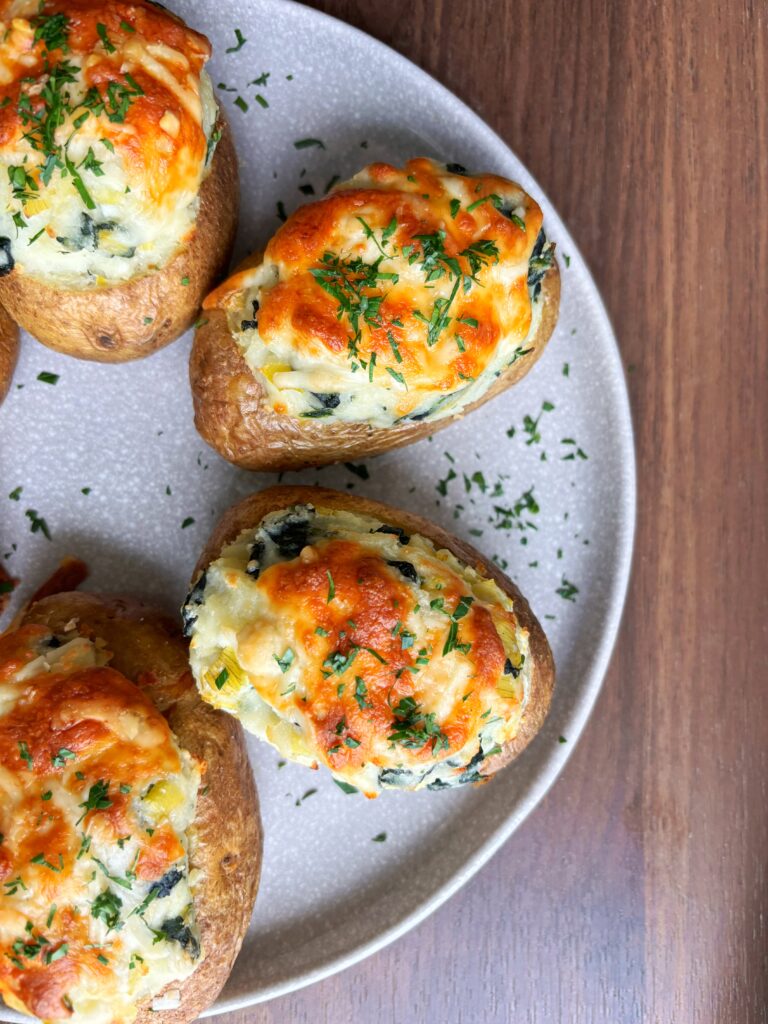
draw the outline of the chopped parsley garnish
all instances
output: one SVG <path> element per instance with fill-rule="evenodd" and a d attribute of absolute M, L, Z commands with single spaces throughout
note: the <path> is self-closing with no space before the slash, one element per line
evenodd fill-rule
<path fill-rule="evenodd" d="M 214 683 L 217 689 L 221 690 L 227 681 L 229 677 L 229 671 L 225 666 L 218 674 L 215 679 Z"/>
<path fill-rule="evenodd" d="M 22 486 L 17 486 L 14 490 L 10 492 L 8 496 L 10 500 L 19 501 L 23 489 Z"/>
<path fill-rule="evenodd" d="M 433 753 L 443 749 L 449 749 L 449 739 L 442 731 L 433 712 L 424 713 L 416 700 L 412 697 L 404 697 L 393 710 L 394 718 L 388 738 L 391 743 L 397 743 L 409 749 L 421 749 L 428 743 L 432 744 Z"/>
<path fill-rule="evenodd" d="M 54 385 L 58 382 L 59 378 L 58 374 L 46 371 L 43 371 L 38 374 L 37 379 L 39 381 L 47 384 Z"/>
<path fill-rule="evenodd" d="M 386 841 L 387 837 L 387 832 L 379 832 L 376 836 L 372 837 L 372 841 L 379 843 Z"/>
<path fill-rule="evenodd" d="M 97 858 L 93 857 L 94 861 L 108 879 L 113 882 L 128 890 L 132 889 L 135 874 L 130 870 L 126 871 L 126 878 L 121 878 L 110 874 L 105 865 Z M 153 834 L 154 829 L 147 829 L 148 834 Z"/>
<path fill-rule="evenodd" d="M 295 140 L 293 144 L 295 148 L 299 150 L 314 147 L 322 149 L 326 148 L 324 144 L 321 140 L 314 138 L 305 138 L 303 139 Z"/>
<path fill-rule="evenodd" d="M 381 292 L 379 282 L 385 280 L 397 280 L 397 275 L 388 274 L 380 269 L 382 263 L 387 257 L 383 247 L 386 243 L 383 234 L 381 242 L 373 239 L 381 254 L 371 264 L 358 257 L 343 258 L 330 251 L 325 252 L 320 259 L 320 266 L 309 270 L 319 286 L 336 300 L 338 307 L 337 317 L 347 316 L 353 335 L 348 339 L 348 352 L 354 369 L 359 358 L 358 344 L 361 338 L 361 321 L 373 327 L 381 327 L 380 307 L 384 297 Z M 374 234 L 366 224 L 368 238 Z"/>
<path fill-rule="evenodd" d="M 561 585 L 555 591 L 560 597 L 575 604 L 576 596 L 579 592 L 579 589 L 563 575 Z"/>
<path fill-rule="evenodd" d="M 249 107 L 247 101 L 240 96 L 237 96 L 234 102 L 237 107 L 244 113 L 248 111 Z"/>
<path fill-rule="evenodd" d="M 32 20 L 35 26 L 34 39 L 35 43 L 42 41 L 48 53 L 59 48 L 64 52 L 68 52 L 68 38 L 69 18 L 66 14 L 61 13 L 48 16 L 39 15 Z"/>
<path fill-rule="evenodd" d="M 181 524 L 181 529 L 184 529 L 195 523 L 195 519 L 192 517 L 186 517 Z"/>
<path fill-rule="evenodd" d="M 71 93 L 69 87 L 77 83 L 80 69 L 76 63 L 62 59 L 57 62 L 50 60 L 51 51 L 59 50 L 64 54 L 68 52 L 69 19 L 64 13 L 50 16 L 39 15 L 32 20 L 35 25 L 35 42 L 41 41 L 45 44 L 44 61 L 45 76 L 39 92 L 35 83 L 34 102 L 32 91 L 23 87 L 17 102 L 17 110 L 22 124 L 24 140 L 43 158 L 39 170 L 39 182 L 22 167 L 10 167 L 8 171 L 14 197 L 23 204 L 30 195 L 39 191 L 40 183 L 48 185 L 56 169 L 65 177 L 69 177 L 87 209 L 95 209 L 96 205 L 80 173 L 81 168 L 97 175 L 104 174 L 91 149 L 78 167 L 74 164 L 69 154 L 69 147 L 73 136 L 91 116 L 105 114 L 112 123 L 123 123 L 131 103 L 144 92 L 129 73 L 124 73 L 124 82 L 110 81 L 103 94 L 94 86 L 90 87 L 82 98 Z M 105 25 L 98 23 L 97 31 L 107 52 L 112 53 L 116 49 L 109 39 Z M 59 129 L 72 117 L 73 131 L 62 141 Z M 18 210 L 12 217 L 19 228 L 24 226 L 25 214 Z"/>
<path fill-rule="evenodd" d="M 27 888 L 20 876 L 16 876 L 18 877 L 3 883 L 5 890 L 5 896 L 14 896 L 19 889 L 27 892 Z"/>
<path fill-rule="evenodd" d="M 63 857 L 61 853 L 59 853 L 59 867 L 55 866 L 46 859 L 45 854 L 41 852 L 30 858 L 30 863 L 43 866 L 50 870 L 59 873 L 63 868 Z"/>
<path fill-rule="evenodd" d="M 558 738 L 558 742 L 562 744 L 567 742 L 567 738 L 561 735 Z"/>
<path fill-rule="evenodd" d="M 19 741 L 18 744 L 20 757 L 26 764 L 27 770 L 32 770 L 34 761 L 27 745 L 25 741 Z"/>
<path fill-rule="evenodd" d="M 77 806 L 84 808 L 84 812 L 76 824 L 79 824 L 85 817 L 89 811 L 107 809 L 113 805 L 108 793 L 109 787 L 109 781 L 99 780 L 91 786 L 86 800 Z"/>
<path fill-rule="evenodd" d="M 329 634 L 329 632 L 319 625 L 315 630 L 315 634 L 322 637 L 327 637 Z"/>
<path fill-rule="evenodd" d="M 334 778 L 335 783 L 346 795 L 354 794 L 358 792 L 357 788 L 341 780 Z"/>
<path fill-rule="evenodd" d="M 335 674 L 339 676 L 343 675 L 355 660 L 360 648 L 352 646 L 346 655 L 338 650 L 333 652 L 327 656 L 323 663 L 323 668 L 327 671 L 327 675 L 331 675 Z"/>
<path fill-rule="evenodd" d="M 120 911 L 122 907 L 122 900 L 118 895 L 106 889 L 96 897 L 91 906 L 91 916 L 97 919 L 103 920 L 109 930 L 117 928 L 120 922 Z"/>
<path fill-rule="evenodd" d="M 467 212 L 470 213 L 480 206 L 490 201 L 497 210 L 501 207 L 502 203 L 501 197 L 494 193 L 491 193 L 475 201 L 467 207 Z"/>
<path fill-rule="evenodd" d="M 460 210 L 461 204 L 459 199 L 454 198 L 450 202 L 450 209 L 451 216 L 454 220 Z"/>
<path fill-rule="evenodd" d="M 44 518 L 38 515 L 37 511 L 33 509 L 27 509 L 24 515 L 30 520 L 31 524 L 30 528 L 32 533 L 42 532 L 49 541 L 52 539 L 48 526 Z"/>
<path fill-rule="evenodd" d="M 109 39 L 106 26 L 102 23 L 97 23 L 97 32 L 102 43 L 107 53 L 115 53 L 116 48 Z"/>
<path fill-rule="evenodd" d="M 326 574 L 328 581 L 328 589 L 327 602 L 329 605 L 335 596 L 335 586 L 333 578 L 330 570 L 326 570 Z"/>
<path fill-rule="evenodd" d="M 447 486 L 451 480 L 455 479 L 457 475 L 453 468 L 449 468 L 449 471 L 446 477 L 438 482 L 436 489 L 444 498 L 447 494 Z"/>
<path fill-rule="evenodd" d="M 254 97 L 255 100 L 261 107 L 265 109 L 269 107 L 269 103 L 263 95 L 257 93 Z"/>
<path fill-rule="evenodd" d="M 239 28 L 235 28 L 234 31 L 236 39 L 236 45 L 226 48 L 225 52 L 229 54 L 237 52 L 244 46 L 247 41 Z"/>
<path fill-rule="evenodd" d="M 568 446 L 572 446 L 575 450 L 561 457 L 561 461 L 572 461 L 578 458 L 584 460 L 588 460 L 588 455 L 577 444 L 573 438 L 562 438 L 561 443 Z"/>
<path fill-rule="evenodd" d="M 295 658 L 294 652 L 289 646 L 285 651 L 281 657 L 279 657 L 275 654 L 273 654 L 273 658 L 277 663 L 282 673 L 285 674 L 289 669 Z"/>
<path fill-rule="evenodd" d="M 355 683 L 354 698 L 360 709 L 363 710 L 370 708 L 372 706 L 367 700 L 368 694 L 366 685 L 361 676 L 355 676 Z"/>
<path fill-rule="evenodd" d="M 505 507 L 494 504 L 494 510 L 499 520 L 493 524 L 495 528 L 508 530 L 514 528 L 521 531 L 528 529 L 537 529 L 536 525 L 529 519 L 522 518 L 524 513 L 539 514 L 540 507 L 533 493 L 534 488 L 531 488 L 522 494 L 512 507 Z"/>

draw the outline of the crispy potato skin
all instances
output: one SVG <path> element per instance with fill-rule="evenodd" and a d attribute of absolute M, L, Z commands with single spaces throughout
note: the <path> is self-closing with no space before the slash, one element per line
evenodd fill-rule
<path fill-rule="evenodd" d="M 16 324 L 4 309 L 0 306 L 0 404 L 3 401 L 9 389 L 16 364 L 19 350 L 19 331 Z"/>
<path fill-rule="evenodd" d="M 373 500 L 324 488 L 298 485 L 272 487 L 244 498 L 226 512 L 214 530 L 195 567 L 192 581 L 220 555 L 222 549 L 247 528 L 254 527 L 269 513 L 300 503 L 372 516 L 387 524 L 401 528 L 408 534 L 418 534 L 428 539 L 439 549 L 447 549 L 462 562 L 495 581 L 504 593 L 513 600 L 515 613 L 521 626 L 529 632 L 530 653 L 533 664 L 529 700 L 516 735 L 500 752 L 479 765 L 479 771 L 486 775 L 493 775 L 520 754 L 542 727 L 551 702 L 555 680 L 555 666 L 551 650 L 543 629 L 517 586 L 497 567 L 473 547 L 417 514 L 404 511 Z"/>
<path fill-rule="evenodd" d="M 388 428 L 375 428 L 363 423 L 326 423 L 318 419 L 305 420 L 276 414 L 265 404 L 263 388 L 246 363 L 228 328 L 225 312 L 215 309 L 206 314 L 207 321 L 196 332 L 190 359 L 190 376 L 195 412 L 195 424 L 203 439 L 227 460 L 245 469 L 261 471 L 293 470 L 374 455 L 412 443 L 453 423 L 520 380 L 540 357 L 555 327 L 559 310 L 560 278 L 557 263 L 553 262 L 542 283 L 543 316 L 537 333 L 525 342 L 534 351 L 523 360 L 519 360 L 500 376 L 483 396 L 455 416 L 429 422 L 419 422 Z"/>
<path fill-rule="evenodd" d="M 61 289 L 15 270 L 0 280 L 0 300 L 18 323 L 48 347 L 80 358 L 104 362 L 123 362 L 141 358 L 171 343 L 196 320 L 202 299 L 227 271 L 236 229 L 239 196 L 237 162 L 230 129 L 221 119 L 222 136 L 215 151 L 210 172 L 201 186 L 199 210 L 192 239 L 160 270 L 117 285 L 79 289 Z"/>
<path fill-rule="evenodd" d="M 196 837 L 190 849 L 190 865 L 200 870 L 204 880 L 194 895 L 205 957 L 188 980 L 168 986 L 181 991 L 180 1009 L 152 1012 L 149 1006 L 141 1006 L 136 1024 L 187 1024 L 197 1018 L 215 999 L 229 975 L 250 920 L 261 871 L 262 833 L 257 796 L 246 752 L 243 731 L 235 719 L 212 709 L 198 698 L 188 666 L 186 645 L 174 621 L 135 600 L 72 592 L 47 597 L 31 606 L 21 624 L 38 623 L 59 631 L 74 618 L 81 636 L 102 638 L 113 655 L 111 665 L 143 689 L 166 717 L 181 746 L 205 762 L 195 821 Z"/>

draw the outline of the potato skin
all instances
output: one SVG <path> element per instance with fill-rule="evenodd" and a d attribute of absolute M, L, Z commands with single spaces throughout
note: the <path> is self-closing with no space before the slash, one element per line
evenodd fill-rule
<path fill-rule="evenodd" d="M 374 455 L 412 443 L 453 423 L 520 380 L 540 357 L 555 327 L 559 308 L 560 278 L 558 264 L 554 262 L 542 281 L 543 316 L 538 330 L 526 343 L 534 352 L 507 369 L 482 397 L 454 416 L 430 422 L 419 422 L 387 428 L 375 428 L 363 423 L 329 423 L 316 419 L 299 419 L 275 413 L 265 405 L 263 388 L 249 368 L 229 331 L 225 313 L 217 309 L 207 311 L 206 322 L 197 329 L 190 357 L 190 376 L 195 412 L 195 425 L 205 441 L 227 460 L 245 469 L 260 471 L 294 470 Z"/>
<path fill-rule="evenodd" d="M 0 405 L 4 399 L 9 389 L 16 364 L 19 350 L 19 332 L 18 327 L 5 310 L 0 307 Z"/>
<path fill-rule="evenodd" d="M 505 744 L 501 752 L 480 763 L 478 771 L 490 777 L 519 755 L 542 727 L 551 702 L 555 680 L 555 666 L 551 650 L 543 629 L 517 586 L 494 564 L 486 559 L 472 545 L 460 540 L 425 518 L 367 498 L 319 487 L 297 485 L 272 487 L 244 498 L 226 511 L 208 541 L 195 567 L 192 582 L 245 529 L 256 526 L 266 515 L 298 503 L 302 503 L 375 517 L 383 522 L 400 528 L 408 534 L 418 534 L 428 539 L 439 549 L 447 549 L 462 562 L 495 581 L 503 592 L 512 599 L 516 616 L 522 628 L 529 632 L 530 655 L 533 666 L 529 698 L 516 736 Z"/>
<path fill-rule="evenodd" d="M 174 620 L 133 599 L 72 592 L 45 597 L 27 611 L 21 624 L 38 623 L 60 631 L 74 618 L 80 635 L 104 639 L 113 656 L 110 664 L 144 690 L 166 717 L 181 746 L 205 762 L 195 821 L 196 837 L 190 848 L 190 865 L 199 869 L 204 880 L 195 893 L 195 903 L 205 957 L 188 980 L 168 986 L 181 992 L 181 1008 L 154 1012 L 146 1005 L 140 1008 L 136 1024 L 189 1024 L 213 1002 L 226 981 L 249 924 L 260 876 L 262 853 L 262 832 L 257 796 L 246 752 L 243 731 L 236 719 L 216 711 L 198 698 L 189 669 L 186 644 Z"/>
<path fill-rule="evenodd" d="M 220 117 L 219 124 L 222 134 L 213 157 L 211 168 L 200 189 L 200 205 L 192 238 L 162 269 L 113 286 L 66 290 L 15 270 L 0 279 L 0 301 L 21 326 L 48 347 L 82 359 L 113 363 L 142 358 L 172 342 L 195 322 L 203 298 L 226 272 L 234 242 L 239 200 L 237 161 L 230 128 Z"/>

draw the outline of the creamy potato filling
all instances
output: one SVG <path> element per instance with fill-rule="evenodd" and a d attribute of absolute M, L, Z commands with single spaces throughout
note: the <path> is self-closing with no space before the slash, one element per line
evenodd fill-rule
<path fill-rule="evenodd" d="M 163 1003 L 178 1003 L 178 984 L 194 971 L 202 953 L 194 906 L 195 873 L 190 871 L 189 854 L 196 840 L 193 827 L 200 776 L 198 762 L 179 746 L 162 717 L 125 678 L 109 669 L 102 646 L 72 635 L 53 636 L 42 627 L 26 627 L 26 636 L 8 634 L 0 642 L 0 657 L 22 652 L 22 662 L 16 672 L 0 673 L 0 885 L 0 991 L 8 1005 L 51 1021 L 77 1020 L 94 1024 L 133 1020 L 137 1003 L 163 993 Z"/>
<path fill-rule="evenodd" d="M 191 666 L 204 700 L 237 716 L 250 731 L 274 745 L 284 756 L 308 765 L 326 764 L 336 778 L 373 795 L 385 788 L 443 788 L 481 779 L 480 765 L 516 734 L 530 689 L 529 634 L 518 625 L 512 603 L 495 582 L 419 535 L 408 536 L 373 517 L 301 505 L 271 514 L 228 546 L 197 581 L 184 606 L 185 630 L 191 638 Z"/>

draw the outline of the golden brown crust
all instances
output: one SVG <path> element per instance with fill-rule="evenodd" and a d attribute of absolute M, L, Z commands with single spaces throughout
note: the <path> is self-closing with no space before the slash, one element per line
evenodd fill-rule
<path fill-rule="evenodd" d="M 0 404 L 3 401 L 9 389 L 16 364 L 19 350 L 19 331 L 16 324 L 4 309 L 0 306 Z"/>
<path fill-rule="evenodd" d="M 301 419 L 276 414 L 264 404 L 264 389 L 249 368 L 229 331 L 225 313 L 218 309 L 207 311 L 206 322 L 197 329 L 190 359 L 190 378 L 194 402 L 196 427 L 206 442 L 228 460 L 245 469 L 264 471 L 293 470 L 374 455 L 414 442 L 447 426 L 466 415 L 521 379 L 540 357 L 555 327 L 559 310 L 560 280 L 558 264 L 554 261 L 542 282 L 543 315 L 535 333 L 525 344 L 534 351 L 507 369 L 483 396 L 456 416 L 429 422 L 420 422 L 388 428 L 374 428 L 369 425 Z"/>
<path fill-rule="evenodd" d="M 195 322 L 203 298 L 226 272 L 234 240 L 238 208 L 238 176 L 236 155 L 228 124 L 221 122 L 222 133 L 209 172 L 200 189 L 200 206 L 192 239 L 163 269 L 117 285 L 75 290 L 61 289 L 15 270 L 0 280 L 0 300 L 18 323 L 48 347 L 80 358 L 106 362 L 121 362 L 142 358 L 172 342 Z"/>
<path fill-rule="evenodd" d="M 554 660 L 545 633 L 520 590 L 497 566 L 483 557 L 475 548 L 422 517 L 367 498 L 319 487 L 286 485 L 273 487 L 244 498 L 226 512 L 214 530 L 195 567 L 193 579 L 220 555 L 222 548 L 234 540 L 245 529 L 256 526 L 267 514 L 298 503 L 308 503 L 317 506 L 368 515 L 402 529 L 408 534 L 418 534 L 428 539 L 439 549 L 447 549 L 462 562 L 495 581 L 514 603 L 514 611 L 521 627 L 528 631 L 532 666 L 530 692 L 517 735 L 499 753 L 481 764 L 478 770 L 487 775 L 493 774 L 520 754 L 542 726 L 550 706 L 555 680 Z"/>
<path fill-rule="evenodd" d="M 215 999 L 227 979 L 250 921 L 261 869 L 262 831 L 253 775 L 247 759 L 243 730 L 233 717 L 219 713 L 199 700 L 188 667 L 186 646 L 175 621 L 132 599 L 67 592 L 44 598 L 29 609 L 22 623 L 38 623 L 60 632 L 74 618 L 80 635 L 102 638 L 113 653 L 110 665 L 144 689 L 166 717 L 181 746 L 205 763 L 195 819 L 196 837 L 190 849 L 190 866 L 200 871 L 202 880 L 195 893 L 195 904 L 205 957 L 188 980 L 168 986 L 181 992 L 181 1008 L 154 1012 L 147 1006 L 140 1010 L 137 1024 L 185 1024 L 197 1018 Z"/>

